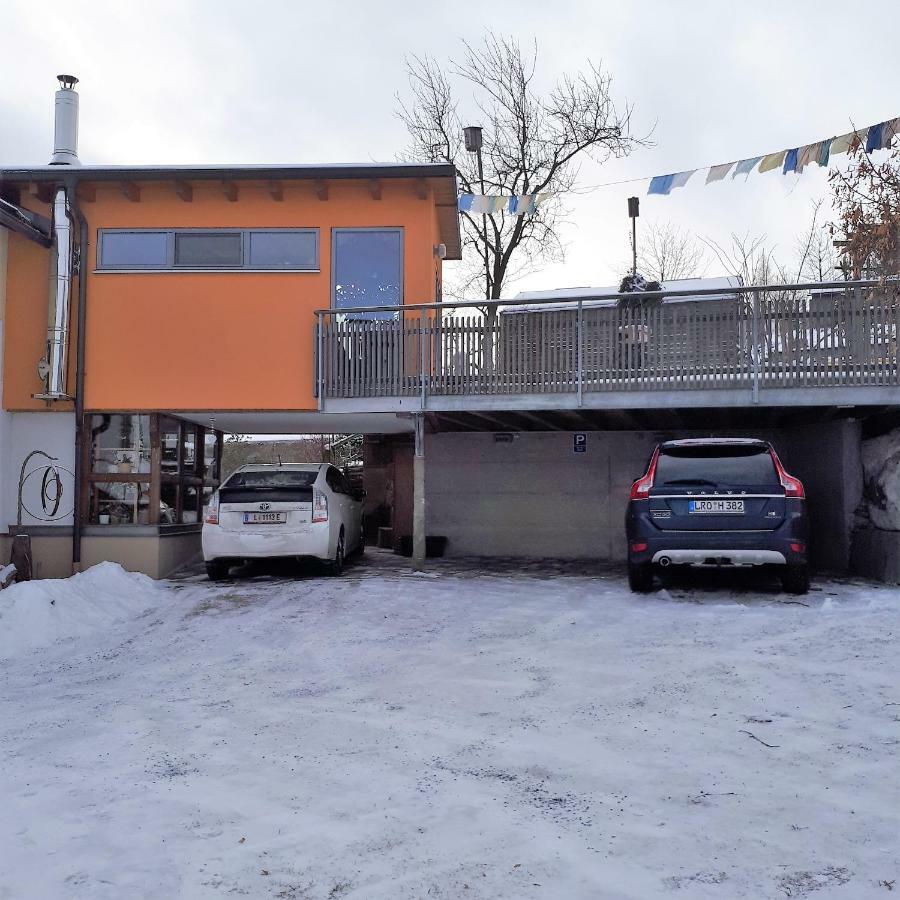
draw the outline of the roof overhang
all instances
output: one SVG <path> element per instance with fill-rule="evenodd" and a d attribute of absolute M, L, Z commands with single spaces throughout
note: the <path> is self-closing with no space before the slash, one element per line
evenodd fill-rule
<path fill-rule="evenodd" d="M 450 163 L 349 163 L 292 165 L 112 166 L 93 165 L 71 166 L 50 165 L 0 168 L 0 186 L 20 187 L 24 184 L 45 185 L 65 184 L 71 187 L 90 184 L 117 183 L 135 184 L 166 181 L 181 182 L 221 182 L 254 181 L 281 182 L 306 180 L 319 182 L 357 180 L 371 183 L 383 180 L 409 179 L 428 183 L 432 188 L 438 221 L 440 240 L 447 248 L 446 260 L 461 260 L 461 239 L 457 207 L 457 170 Z"/>

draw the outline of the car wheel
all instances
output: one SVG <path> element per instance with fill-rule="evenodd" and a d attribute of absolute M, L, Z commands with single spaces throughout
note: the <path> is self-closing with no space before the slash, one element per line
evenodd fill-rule
<path fill-rule="evenodd" d="M 805 594 L 809 591 L 810 581 L 809 568 L 807 564 L 791 565 L 786 567 L 781 576 L 782 585 L 784 590 L 789 593 L 800 595 Z"/>
<path fill-rule="evenodd" d="M 333 577 L 341 576 L 344 568 L 345 554 L 345 543 L 343 527 L 340 532 L 336 549 L 335 556 L 328 564 L 328 574 Z"/>
<path fill-rule="evenodd" d="M 222 560 L 212 560 L 205 563 L 206 571 L 208 576 L 211 581 L 221 581 L 227 579 L 230 571 L 230 563 Z"/>
<path fill-rule="evenodd" d="M 651 591 L 653 586 L 653 570 L 649 564 L 636 564 L 628 563 L 628 581 L 631 591 L 639 593 L 645 593 Z"/>

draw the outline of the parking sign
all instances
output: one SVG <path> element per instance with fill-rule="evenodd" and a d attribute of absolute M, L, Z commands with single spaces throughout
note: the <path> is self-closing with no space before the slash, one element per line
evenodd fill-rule
<path fill-rule="evenodd" d="M 573 449 L 575 453 L 585 453 L 587 448 L 587 438 L 586 433 L 574 433 L 573 438 Z"/>

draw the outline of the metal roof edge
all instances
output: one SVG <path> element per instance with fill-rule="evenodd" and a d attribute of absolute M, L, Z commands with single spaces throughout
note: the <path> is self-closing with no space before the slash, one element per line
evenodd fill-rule
<path fill-rule="evenodd" d="M 222 165 L 100 166 L 58 166 L 46 165 L 26 167 L 0 166 L 0 182 L 32 181 L 36 182 L 83 181 L 143 181 L 172 179 L 187 180 L 217 180 L 302 179 L 339 180 L 382 178 L 453 178 L 455 183 L 456 167 L 447 163 L 372 163 L 342 164 Z"/>

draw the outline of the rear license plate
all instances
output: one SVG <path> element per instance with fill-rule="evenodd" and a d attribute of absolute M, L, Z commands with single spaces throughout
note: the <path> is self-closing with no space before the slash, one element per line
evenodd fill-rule
<path fill-rule="evenodd" d="M 287 512 L 245 512 L 243 515 L 243 524 L 283 524 L 287 522 Z"/>
<path fill-rule="evenodd" d="M 744 514 L 744 500 L 733 500 L 717 499 L 715 500 L 693 500 L 689 501 L 689 513 L 694 514 Z"/>

